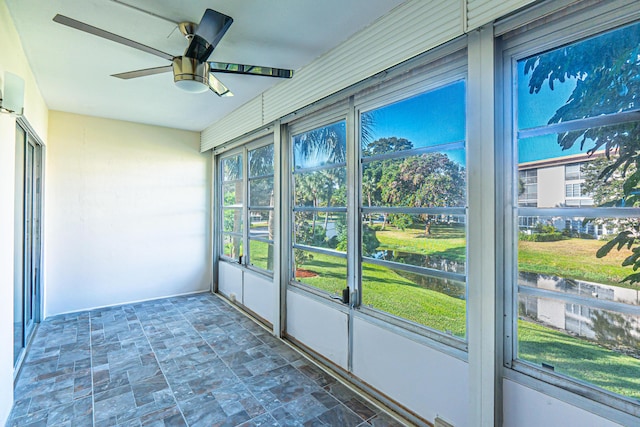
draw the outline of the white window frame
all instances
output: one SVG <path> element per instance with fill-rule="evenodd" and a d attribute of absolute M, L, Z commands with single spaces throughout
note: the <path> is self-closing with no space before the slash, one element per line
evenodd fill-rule
<path fill-rule="evenodd" d="M 465 283 L 466 290 L 465 295 L 465 338 L 458 337 L 374 308 L 360 304 L 362 296 L 362 264 L 370 261 L 364 261 L 360 252 L 363 208 L 361 174 L 362 162 L 361 158 L 360 125 L 361 114 L 415 97 L 460 81 L 465 81 L 465 103 L 469 103 L 467 97 L 469 85 L 467 70 L 467 59 L 466 40 L 459 40 L 444 48 L 434 60 L 424 60 L 422 64 L 415 66 L 405 75 L 401 75 L 375 87 L 364 91 L 354 97 L 355 121 L 357 125 L 354 145 L 356 149 L 355 169 L 356 189 L 356 202 L 359 213 L 355 219 L 355 243 L 358 248 L 355 264 L 357 269 L 358 309 L 362 314 L 381 320 L 397 328 L 401 328 L 443 345 L 437 348 L 450 348 L 456 357 L 460 357 L 459 351 L 467 352 L 468 348 L 468 262 L 465 274 L 448 275 L 447 277 Z M 450 208 L 421 208 L 417 211 L 449 212 L 453 215 L 465 217 L 465 237 L 469 237 L 468 204 L 468 173 L 465 180 L 467 200 L 464 207 Z M 468 120 L 465 116 L 466 127 L 465 132 L 465 141 L 454 142 L 455 149 L 463 148 L 467 157 L 467 139 Z M 438 152 L 445 144 L 419 150 L 419 151 Z M 412 208 L 377 208 L 377 209 L 413 212 Z M 410 264 L 399 268 L 413 271 Z M 469 255 L 468 242 L 466 248 L 466 260 Z M 413 153 L 405 152 L 402 157 L 411 155 Z M 419 270 L 420 274 L 429 274 Z"/>
<path fill-rule="evenodd" d="M 346 125 L 346 144 L 347 158 L 345 162 L 332 165 L 332 167 L 344 167 L 348 178 L 349 174 L 349 148 L 350 140 L 349 131 L 350 119 L 348 113 L 348 100 L 343 100 L 288 124 L 288 128 L 285 136 L 289 166 L 286 171 L 287 188 L 288 192 L 285 196 L 288 202 L 286 212 L 287 219 L 286 226 L 287 234 L 291 240 L 285 244 L 287 255 L 286 259 L 287 277 L 287 285 L 310 293 L 334 304 L 341 304 L 339 296 L 300 281 L 296 280 L 294 273 L 294 249 L 301 249 L 305 251 L 319 253 L 337 257 L 345 260 L 346 268 L 346 287 L 350 287 L 350 278 L 349 257 L 348 253 L 343 253 L 329 249 L 318 248 L 306 246 L 297 248 L 294 242 L 294 232 L 296 208 L 294 202 L 294 148 L 293 139 L 298 135 L 344 121 Z M 347 177 L 346 191 L 347 195 L 347 205 L 343 208 L 337 207 L 328 211 L 342 213 L 349 216 L 349 196 L 352 192 L 349 188 Z M 347 218 L 348 236 L 353 240 L 349 222 Z M 311 171 L 311 168 L 304 171 Z"/>
<path fill-rule="evenodd" d="M 249 216 L 252 206 L 249 205 L 249 159 L 248 155 L 250 151 L 270 145 L 274 145 L 274 193 L 276 184 L 278 169 L 276 162 L 275 143 L 273 133 L 268 134 L 254 139 L 241 145 L 220 153 L 216 161 L 217 180 L 218 184 L 216 190 L 218 195 L 216 205 L 220 210 L 220 214 L 216 223 L 216 227 L 219 231 L 216 241 L 217 256 L 216 263 L 219 260 L 240 265 L 242 267 L 268 277 L 273 277 L 274 272 L 260 268 L 250 264 L 251 255 L 249 246 L 251 240 L 255 240 L 265 242 L 268 240 L 252 238 L 250 236 L 249 224 L 250 220 Z M 241 261 L 229 257 L 224 254 L 223 236 L 230 233 L 223 230 L 224 215 L 223 196 L 224 198 L 222 174 L 224 173 L 221 163 L 224 159 L 238 155 L 239 153 L 242 157 L 242 183 L 243 193 L 242 197 L 243 201 L 242 210 L 242 238 L 243 252 Z M 274 248 L 274 270 L 278 268 L 275 262 L 277 246 L 275 241 L 268 241 Z M 275 211 L 275 206 L 270 207 L 252 207 L 256 210 L 270 210 Z"/>
<path fill-rule="evenodd" d="M 527 23 L 528 27 L 508 28 L 508 21 L 495 27 L 503 37 L 499 42 L 502 67 L 497 69 L 497 75 L 502 75 L 502 83 L 498 88 L 502 96 L 504 113 L 503 128 L 501 133 L 502 143 L 496 152 L 505 162 L 502 172 L 497 172 L 498 192 L 503 199 L 503 205 L 497 205 L 497 211 L 503 220 L 504 226 L 501 230 L 504 286 L 504 331 L 503 356 L 506 377 L 526 384 L 545 393 L 622 423 L 636 422 L 640 412 L 640 404 L 635 400 L 606 391 L 586 382 L 547 370 L 517 359 L 518 300 L 517 281 L 518 268 L 517 255 L 518 217 L 518 196 L 513 187 L 517 181 L 518 169 L 515 146 L 517 142 L 517 117 L 514 100 L 517 61 L 528 57 L 636 22 L 640 21 L 640 5 L 618 0 L 600 3 L 586 8 L 580 4 L 570 7 L 551 17 L 545 16 L 538 20 L 521 20 L 520 24 Z M 566 216 L 591 216 L 589 211 L 596 216 L 620 216 L 626 213 L 619 208 L 606 212 L 582 207 L 564 211 L 552 212 L 548 214 Z M 527 208 L 521 208 L 521 215 L 528 216 Z M 638 215 L 638 208 L 628 214 Z"/>

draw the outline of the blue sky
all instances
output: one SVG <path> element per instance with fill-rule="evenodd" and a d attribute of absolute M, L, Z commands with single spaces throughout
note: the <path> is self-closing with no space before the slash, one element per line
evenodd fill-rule
<path fill-rule="evenodd" d="M 373 116 L 373 136 L 372 141 L 386 137 L 393 137 L 404 138 L 412 142 L 414 147 L 424 147 L 465 140 L 465 116 L 466 112 L 465 93 L 465 81 L 459 81 L 443 87 L 363 114 Z M 451 159 L 463 165 L 466 164 L 463 150 L 446 152 Z"/>
<path fill-rule="evenodd" d="M 465 140 L 466 126 L 466 86 L 462 80 L 440 88 L 364 113 L 373 117 L 372 141 L 387 137 L 404 138 L 412 142 L 415 148 L 432 146 Z M 556 82 L 552 91 L 546 83 L 538 93 L 530 94 L 528 86 L 530 75 L 524 75 L 524 59 L 518 64 L 517 91 L 517 125 L 519 129 L 524 129 L 546 125 L 556 110 L 566 102 L 576 85 L 576 79 L 568 79 L 563 83 Z M 578 143 L 570 149 L 563 151 L 556 142 L 556 135 L 546 135 L 518 141 L 518 159 L 520 163 L 581 153 Z M 327 163 L 327 153 L 321 153 L 303 160 L 295 149 L 297 167 L 311 167 Z M 462 149 L 445 152 L 452 160 L 466 166 L 465 151 Z M 341 121 L 334 129 L 341 134 L 346 133 L 345 124 Z"/>
<path fill-rule="evenodd" d="M 546 125 L 558 108 L 565 104 L 575 87 L 577 82 L 575 78 L 566 79 L 564 83 L 554 82 L 554 90 L 550 88 L 546 81 L 539 93 L 530 94 L 528 84 L 531 74 L 524 75 L 524 64 L 526 60 L 521 60 L 518 64 L 517 107 L 517 125 L 520 130 L 535 127 Z M 561 157 L 581 153 L 580 146 L 576 144 L 568 150 L 562 150 L 557 143 L 557 135 L 553 134 L 518 140 L 518 162 L 521 163 L 551 158 Z M 587 148 L 591 147 L 586 143 Z"/>

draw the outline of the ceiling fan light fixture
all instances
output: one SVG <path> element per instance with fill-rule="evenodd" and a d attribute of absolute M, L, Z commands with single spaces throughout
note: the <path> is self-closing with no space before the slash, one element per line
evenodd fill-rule
<path fill-rule="evenodd" d="M 173 61 L 174 81 L 177 87 L 187 92 L 194 93 L 201 93 L 209 90 L 209 64 L 205 62 L 200 62 L 195 59 L 186 57 L 175 57 Z"/>

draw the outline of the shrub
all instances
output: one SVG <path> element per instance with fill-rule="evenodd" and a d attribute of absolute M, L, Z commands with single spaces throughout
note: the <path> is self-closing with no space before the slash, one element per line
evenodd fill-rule
<path fill-rule="evenodd" d="M 542 242 L 546 242 L 557 241 L 566 239 L 568 238 L 561 233 L 556 231 L 555 232 L 537 233 L 529 234 L 523 233 L 519 233 L 519 241 Z"/>

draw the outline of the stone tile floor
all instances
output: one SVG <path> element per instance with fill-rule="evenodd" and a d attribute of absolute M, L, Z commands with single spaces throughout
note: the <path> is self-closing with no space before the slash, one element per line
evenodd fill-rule
<path fill-rule="evenodd" d="M 16 385 L 14 406 L 7 426 L 326 426 L 400 426 L 396 421 L 354 393 L 214 295 L 203 293 L 57 316 L 42 322 L 35 336 Z"/>

